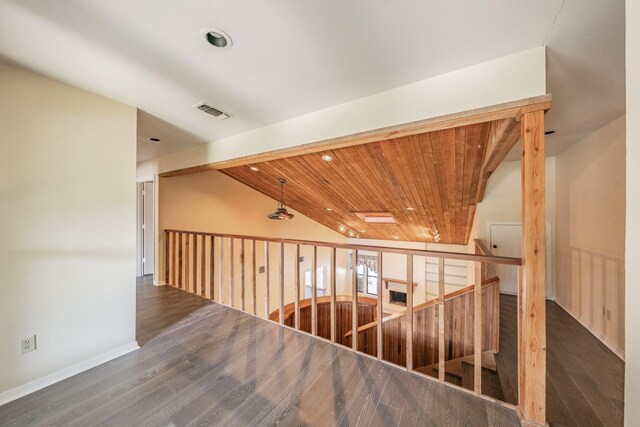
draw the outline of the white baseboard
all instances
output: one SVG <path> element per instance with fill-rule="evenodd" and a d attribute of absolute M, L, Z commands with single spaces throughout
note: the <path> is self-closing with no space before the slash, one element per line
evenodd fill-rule
<path fill-rule="evenodd" d="M 22 385 L 7 391 L 0 393 L 0 406 L 44 388 L 68 378 L 133 351 L 140 349 L 136 341 L 97 356 L 85 361 L 76 364 L 53 373 L 41 378 Z"/>
<path fill-rule="evenodd" d="M 603 335 L 592 330 L 591 326 L 585 322 L 573 313 L 572 314 L 571 310 L 558 300 L 555 298 L 550 298 L 551 301 L 553 301 L 584 327 L 595 337 L 620 358 L 624 361 L 624 351 L 614 344 L 608 341 L 608 339 Z"/>

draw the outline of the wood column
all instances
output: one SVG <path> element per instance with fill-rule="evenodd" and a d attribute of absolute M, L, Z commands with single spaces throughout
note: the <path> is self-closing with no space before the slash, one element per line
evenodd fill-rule
<path fill-rule="evenodd" d="M 522 183 L 522 274 L 519 286 L 518 305 L 519 337 L 518 345 L 519 413 L 523 425 L 545 425 L 546 332 L 545 289 L 545 171 L 544 128 L 544 111 L 536 111 L 523 114 L 521 118 L 522 155 L 521 163 Z"/>

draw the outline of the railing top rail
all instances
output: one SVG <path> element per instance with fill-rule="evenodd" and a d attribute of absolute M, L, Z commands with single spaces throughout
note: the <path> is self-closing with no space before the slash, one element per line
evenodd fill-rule
<path fill-rule="evenodd" d="M 515 265 L 522 265 L 522 260 L 519 258 L 496 256 L 479 255 L 466 253 L 400 248 L 379 246 L 338 243 L 292 239 L 266 237 L 208 232 L 201 232 L 184 230 L 168 229 L 164 229 L 165 232 L 181 233 L 199 235 L 239 239 L 265 241 L 276 243 L 295 244 L 342 249 L 364 251 L 378 252 L 430 257 L 464 260 L 468 261 L 491 262 L 498 264 Z"/>

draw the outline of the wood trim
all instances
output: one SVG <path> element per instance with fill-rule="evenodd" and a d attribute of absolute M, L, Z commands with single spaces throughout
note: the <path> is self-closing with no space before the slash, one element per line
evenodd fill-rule
<path fill-rule="evenodd" d="M 397 138 L 481 123 L 512 118 L 516 119 L 526 112 L 535 111 L 545 111 L 551 108 L 551 94 L 529 98 L 486 107 L 479 108 L 418 121 L 358 133 L 271 151 L 192 167 L 184 168 L 159 174 L 160 177 L 170 177 L 212 170 L 217 170 L 300 155 L 364 144 L 393 138 Z"/>
<path fill-rule="evenodd" d="M 412 249 L 378 246 L 336 243 L 320 241 L 309 241 L 305 240 L 276 238 L 209 232 L 194 232 L 181 230 L 167 229 L 167 231 L 193 234 L 215 236 L 219 237 L 252 239 L 277 243 L 295 244 L 351 250 L 391 253 L 426 257 L 443 258 L 471 261 L 480 261 L 508 265 L 521 265 L 522 261 L 520 258 L 493 256 L 488 256 L 456 252 L 437 251 L 418 249 Z"/>
<path fill-rule="evenodd" d="M 358 303 L 373 306 L 377 306 L 377 299 L 368 297 L 358 296 Z M 289 303 L 284 306 L 284 313 L 285 319 L 295 314 L 295 303 Z M 353 300 L 350 295 L 336 295 L 335 301 L 338 303 L 352 303 Z M 331 303 L 332 297 L 330 296 L 321 296 L 317 298 L 317 305 Z M 312 305 L 311 298 L 300 299 L 300 308 L 303 309 L 310 307 Z M 279 314 L 278 310 L 274 310 L 269 317 L 272 321 L 278 319 Z M 372 323 L 375 327 L 375 322 Z M 347 333 L 350 334 L 351 330 Z"/>
<path fill-rule="evenodd" d="M 388 289 L 389 282 L 394 283 L 400 285 L 405 285 L 407 284 L 407 280 L 396 279 L 392 278 L 384 278 L 382 279 L 385 284 L 385 288 Z M 419 286 L 417 281 L 413 281 L 413 286 L 415 287 Z"/>

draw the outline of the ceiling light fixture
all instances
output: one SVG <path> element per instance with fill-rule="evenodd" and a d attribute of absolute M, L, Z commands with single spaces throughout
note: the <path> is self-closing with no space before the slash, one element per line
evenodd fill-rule
<path fill-rule="evenodd" d="M 332 156 L 326 154 L 321 156 L 322 160 L 327 161 L 325 162 L 329 162 L 333 160 Z"/>
<path fill-rule="evenodd" d="M 343 232 L 345 231 L 345 227 L 343 226 L 339 226 L 339 231 Z"/>
<path fill-rule="evenodd" d="M 268 218 L 274 220 L 282 220 L 293 219 L 294 215 L 288 212 L 285 206 L 284 201 L 284 185 L 287 181 L 281 177 L 279 180 L 281 188 L 281 196 L 276 211 L 268 215 Z"/>
<path fill-rule="evenodd" d="M 409 211 L 413 211 L 416 209 L 412 207 L 407 207 L 407 210 Z"/>
<path fill-rule="evenodd" d="M 220 49 L 229 49 L 232 45 L 232 41 L 228 34 L 221 30 L 216 28 L 204 28 L 200 31 L 201 35 L 208 44 Z"/>
<path fill-rule="evenodd" d="M 260 171 L 259 170 L 259 168 L 255 166 L 250 166 L 250 170 L 256 172 Z"/>
<path fill-rule="evenodd" d="M 330 212 L 334 210 L 331 208 L 325 208 L 327 209 L 325 210 Z"/>
<path fill-rule="evenodd" d="M 149 138 L 149 141 L 152 142 L 159 142 L 160 140 L 161 139 L 154 137 Z"/>
<path fill-rule="evenodd" d="M 353 231 L 349 231 L 349 236 L 352 237 L 356 234 L 353 233 Z"/>

